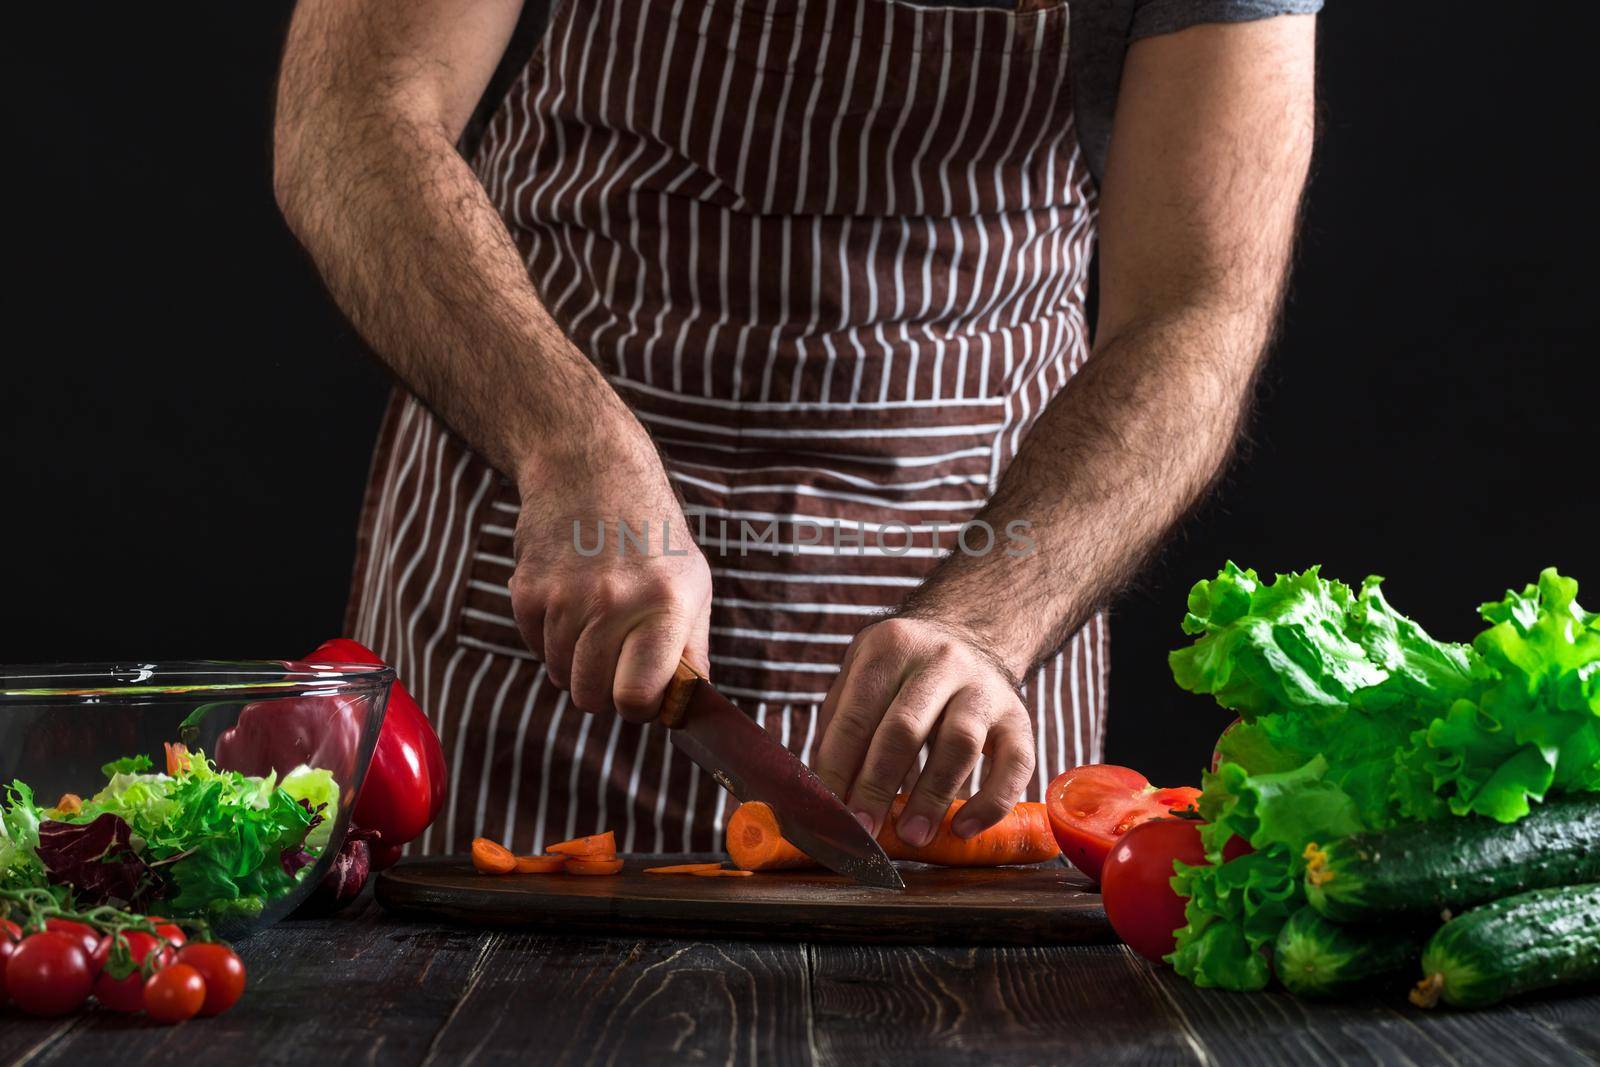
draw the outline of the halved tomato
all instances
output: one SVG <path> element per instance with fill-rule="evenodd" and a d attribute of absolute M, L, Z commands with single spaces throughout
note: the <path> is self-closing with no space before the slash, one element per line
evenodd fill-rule
<path fill-rule="evenodd" d="M 1047 792 L 1047 806 L 1052 830 L 1066 857 L 1080 870 L 1098 883 L 1105 860 L 1117 841 L 1136 825 L 1197 806 L 1201 790 L 1192 787 L 1156 788 L 1139 772 L 1115 765 L 1086 765 L 1065 772 L 1052 781 Z"/>

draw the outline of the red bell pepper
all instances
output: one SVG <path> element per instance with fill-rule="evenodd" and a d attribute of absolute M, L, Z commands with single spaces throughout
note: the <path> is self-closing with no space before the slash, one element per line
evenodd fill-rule
<path fill-rule="evenodd" d="M 398 860 L 401 846 L 419 836 L 437 815 L 445 799 L 447 772 L 439 739 L 413 697 L 397 679 L 391 689 L 383 726 L 352 816 L 355 825 L 378 835 L 373 847 L 371 865 L 374 870 L 382 870 Z M 310 663 L 383 664 L 379 656 L 351 639 L 339 638 L 325 642 L 304 659 Z"/>

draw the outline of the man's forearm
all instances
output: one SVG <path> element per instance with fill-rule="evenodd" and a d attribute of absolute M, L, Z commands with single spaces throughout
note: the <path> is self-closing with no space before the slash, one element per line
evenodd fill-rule
<path fill-rule="evenodd" d="M 338 304 L 379 357 L 450 426 L 508 476 L 528 477 L 527 467 L 580 461 L 596 425 L 624 427 L 643 443 L 645 434 L 597 369 L 565 338 L 536 295 L 517 250 L 479 181 L 453 146 L 454 134 L 410 83 L 344 71 L 317 43 L 327 18 L 303 4 L 288 42 L 279 96 L 275 187 L 286 219 L 310 253 Z"/>
<path fill-rule="evenodd" d="M 902 612 L 951 623 L 971 631 L 1013 679 L 1020 681 L 1036 662 L 1059 646 L 1121 587 L 1221 473 L 1246 412 L 1275 304 L 1271 299 L 1249 315 L 1195 306 L 1137 321 L 1101 343 L 1062 395 L 1040 416 L 980 517 L 998 531 L 1017 519 L 1029 523 L 1036 547 L 1025 556 L 952 554 L 909 599 Z"/>
<path fill-rule="evenodd" d="M 1209 25 L 1137 42 L 1129 51 L 1102 195 L 1100 332 L 1093 355 L 1032 428 L 982 518 L 998 530 L 1016 519 L 1033 523 L 1037 550 L 1027 558 L 951 556 L 910 600 L 904 611 L 965 630 L 1016 681 L 1103 605 L 1219 475 L 1233 447 L 1281 301 L 1311 149 L 1314 24 L 1307 16 L 1232 25 Z"/>

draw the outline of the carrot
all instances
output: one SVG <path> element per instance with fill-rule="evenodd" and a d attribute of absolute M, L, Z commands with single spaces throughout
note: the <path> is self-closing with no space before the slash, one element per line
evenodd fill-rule
<path fill-rule="evenodd" d="M 614 875 L 620 872 L 623 866 L 623 862 L 620 858 L 602 859 L 581 858 L 568 860 L 565 866 L 565 872 L 569 874 L 594 876 L 601 875 Z"/>
<path fill-rule="evenodd" d="M 646 868 L 642 873 L 649 874 L 693 874 L 701 871 L 720 870 L 722 865 L 719 861 L 709 863 L 694 863 Z"/>
<path fill-rule="evenodd" d="M 815 862 L 782 837 L 776 819 L 769 806 L 760 802 L 748 802 L 740 805 L 729 818 L 726 834 L 726 848 L 732 860 L 738 867 L 749 870 L 771 870 L 801 868 L 815 866 Z"/>
<path fill-rule="evenodd" d="M 564 871 L 569 861 L 567 856 L 515 856 L 515 873 L 533 873 L 542 874 L 559 873 Z"/>
<path fill-rule="evenodd" d="M 690 872 L 697 877 L 727 877 L 738 878 L 754 876 L 755 872 L 751 870 L 739 869 L 719 869 L 701 870 Z"/>
<path fill-rule="evenodd" d="M 568 855 L 574 857 L 594 859 L 614 858 L 617 854 L 614 831 L 607 831 L 601 834 L 590 835 L 550 845 L 544 850 L 548 853 Z"/>
<path fill-rule="evenodd" d="M 1039 803 L 1018 803 L 1000 822 L 969 839 L 962 840 L 951 831 L 951 824 L 965 802 L 957 799 L 946 813 L 934 835 L 926 846 L 914 847 L 902 841 L 897 834 L 896 825 L 905 803 L 904 798 L 896 798 L 891 814 L 878 836 L 879 843 L 891 858 L 948 866 L 981 867 L 1036 863 L 1055 858 L 1060 851 L 1049 821 L 1046 805 Z"/>
<path fill-rule="evenodd" d="M 504 874 L 513 872 L 516 867 L 516 858 L 513 853 L 497 843 L 481 837 L 473 840 L 471 844 L 471 856 L 474 867 L 482 873 L 491 874 Z"/>
<path fill-rule="evenodd" d="M 82 808 L 82 798 L 76 794 L 64 793 L 55 806 L 56 811 L 65 814 L 74 814 L 80 812 Z"/>
<path fill-rule="evenodd" d="M 946 813 L 932 840 L 925 846 L 913 847 L 900 839 L 894 826 L 905 804 L 905 797 L 897 798 L 877 839 L 889 858 L 950 866 L 995 866 L 1041 862 L 1059 855 L 1059 847 L 1050 828 L 1046 806 L 1038 803 L 1020 803 L 996 825 L 965 841 L 951 831 L 952 820 L 965 802 L 958 799 Z M 750 870 L 789 869 L 816 865 L 780 835 L 774 815 L 766 805 L 756 802 L 741 805 L 729 819 L 726 849 L 737 866 Z"/>
<path fill-rule="evenodd" d="M 176 777 L 187 772 L 190 766 L 191 757 L 186 745 L 181 743 L 163 742 L 167 774 L 172 777 Z"/>

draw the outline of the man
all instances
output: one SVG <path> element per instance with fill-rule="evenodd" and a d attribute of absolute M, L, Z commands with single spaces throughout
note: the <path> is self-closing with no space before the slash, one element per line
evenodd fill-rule
<path fill-rule="evenodd" d="M 1056 0 L 927 5 L 904 0 L 562 0 L 468 161 L 456 144 L 513 33 L 522 0 L 301 0 L 288 38 L 278 99 L 276 190 L 283 210 L 348 316 L 404 385 L 384 420 L 366 503 L 349 628 L 393 660 L 435 719 L 452 760 L 451 802 L 423 849 L 458 849 L 479 832 L 527 848 L 613 826 L 628 849 L 716 848 L 727 796 L 647 725 L 681 656 L 798 752 L 872 829 L 904 790 L 901 837 L 925 840 L 956 797 L 972 792 L 952 829 L 973 835 L 1068 765 L 1099 759 L 1105 726 L 1106 601 L 1222 469 L 1279 307 L 1312 137 L 1314 0 L 1074 0 Z M 1099 317 L 1092 349 L 1085 309 L 1091 249 L 1099 234 Z M 1116 114 L 1098 190 L 1094 179 L 1113 97 Z"/>

